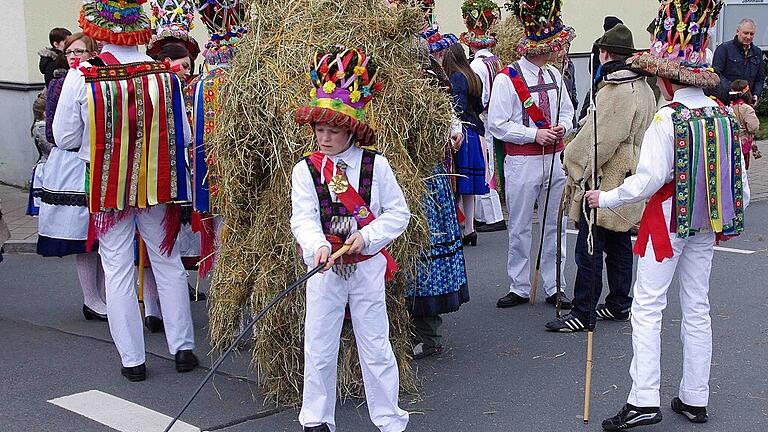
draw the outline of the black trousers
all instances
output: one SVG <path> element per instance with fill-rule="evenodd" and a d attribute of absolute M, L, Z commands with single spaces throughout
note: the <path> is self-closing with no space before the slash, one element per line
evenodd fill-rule
<path fill-rule="evenodd" d="M 588 221 L 582 213 L 578 228 L 578 235 L 575 250 L 575 259 L 577 266 L 577 274 L 575 282 L 573 308 L 571 313 L 586 322 L 590 317 L 595 320 L 594 310 L 602 293 L 602 281 L 603 259 L 604 253 L 609 289 L 609 293 L 606 298 L 606 305 L 614 312 L 624 311 L 631 307 L 632 299 L 630 295 L 632 286 L 633 268 L 633 256 L 630 232 L 617 232 L 594 225 L 594 255 L 588 254 L 587 240 L 589 232 Z M 594 295 L 590 304 L 591 291 L 594 282 Z"/>

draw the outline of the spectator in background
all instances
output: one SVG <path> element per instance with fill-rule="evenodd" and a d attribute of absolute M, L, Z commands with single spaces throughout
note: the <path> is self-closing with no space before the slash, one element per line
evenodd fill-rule
<path fill-rule="evenodd" d="M 56 58 L 63 54 L 63 49 L 66 39 L 72 34 L 69 30 L 62 28 L 54 28 L 49 33 L 49 40 L 51 47 L 47 47 L 43 49 L 38 53 L 40 57 L 39 64 L 39 70 L 44 75 L 46 88 L 54 76 L 54 72 L 56 68 Z"/>
<path fill-rule="evenodd" d="M 709 91 L 709 95 L 718 96 L 723 102 L 728 101 L 728 97 L 733 81 L 740 79 L 746 80 L 756 101 L 763 95 L 765 75 L 765 68 L 762 57 L 762 51 L 753 42 L 756 31 L 756 24 L 752 19 L 744 18 L 738 26 L 736 35 L 733 40 L 722 43 L 715 51 L 713 62 L 712 66 L 721 78 L 720 87 Z"/>
<path fill-rule="evenodd" d="M 754 100 L 753 96 L 750 91 L 750 88 L 746 80 L 734 80 L 731 86 L 730 97 L 730 103 L 741 130 L 740 140 L 746 168 L 749 169 L 750 163 L 750 154 L 754 153 L 755 159 L 762 157 L 754 141 L 755 135 L 758 131 L 760 126 L 760 122 L 752 105 Z"/>

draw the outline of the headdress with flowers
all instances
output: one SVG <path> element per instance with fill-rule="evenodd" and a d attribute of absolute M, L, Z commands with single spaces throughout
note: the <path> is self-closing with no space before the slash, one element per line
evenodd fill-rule
<path fill-rule="evenodd" d="M 195 7 L 191 0 L 151 0 L 152 12 L 150 19 L 153 29 L 153 33 L 150 41 L 147 46 L 147 54 L 153 56 L 159 52 L 165 43 L 179 43 L 185 46 L 193 59 L 199 55 L 200 51 L 199 45 L 189 34 L 190 30 L 194 28 L 193 24 Z"/>
<path fill-rule="evenodd" d="M 242 37 L 248 30 L 246 25 L 248 2 L 244 0 L 196 0 L 199 14 L 201 19 L 211 34 L 211 38 L 206 45 L 203 55 L 209 65 L 228 64 L 235 54 L 237 45 Z"/>
<path fill-rule="evenodd" d="M 309 77 L 313 87 L 310 94 L 311 98 L 309 105 L 298 108 L 295 114 L 295 121 L 300 124 L 312 124 L 319 123 L 348 129 L 362 146 L 373 145 L 376 139 L 374 130 L 367 124 L 365 107 L 382 88 L 381 83 L 377 82 L 378 67 L 373 60 L 358 49 L 348 49 L 338 46 L 333 49 L 316 53 L 313 57 L 310 68 Z"/>
<path fill-rule="evenodd" d="M 452 33 L 442 34 L 439 31 L 439 25 L 435 23 L 419 33 L 420 37 L 426 41 L 430 54 L 434 54 L 444 50 L 457 43 L 458 43 L 458 38 Z"/>
<path fill-rule="evenodd" d="M 85 34 L 97 40 L 110 44 L 129 46 L 146 44 L 150 39 L 151 35 L 150 22 L 142 7 L 146 0 L 84 0 L 78 23 Z"/>
<path fill-rule="evenodd" d="M 493 24 L 501 19 L 501 10 L 495 2 L 491 0 L 465 0 L 461 8 L 464 21 L 468 31 L 461 34 L 461 42 L 468 46 L 479 49 L 492 47 L 496 45 L 496 35 L 488 32 Z"/>
<path fill-rule="evenodd" d="M 709 43 L 708 29 L 716 22 L 723 4 L 723 0 L 662 0 L 655 22 L 654 41 L 649 51 L 641 53 L 629 60 L 632 67 L 688 85 L 705 88 L 718 86 L 720 82 L 719 76 L 706 62 L 706 50 Z"/>
<path fill-rule="evenodd" d="M 520 55 L 540 55 L 564 50 L 576 36 L 574 29 L 564 25 L 561 15 L 562 0 L 515 0 L 505 4 L 505 8 L 514 14 L 525 30 L 525 35 L 520 41 L 516 49 Z"/>

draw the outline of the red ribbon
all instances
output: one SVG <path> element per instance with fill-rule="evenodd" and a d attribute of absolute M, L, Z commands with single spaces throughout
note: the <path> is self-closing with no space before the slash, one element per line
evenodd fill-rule
<path fill-rule="evenodd" d="M 674 189 L 674 182 L 670 182 L 665 185 L 651 197 L 643 213 L 636 242 L 633 249 L 634 254 L 644 257 L 650 237 L 657 262 L 661 262 L 666 258 L 672 258 L 674 255 L 668 230 L 663 211 L 662 204 L 673 195 Z"/>
<path fill-rule="evenodd" d="M 353 187 L 349 185 L 344 192 L 336 194 L 339 200 L 356 220 L 358 224 L 359 228 L 363 228 L 373 221 L 375 217 L 365 201 Z M 327 186 L 334 176 L 335 165 L 329 158 L 323 167 L 323 161 L 327 156 L 321 152 L 314 152 L 309 158 L 312 163 L 318 171 L 322 173 L 322 177 Z M 395 273 L 398 269 L 396 262 L 386 249 L 383 249 L 379 252 L 385 257 L 387 262 L 385 280 L 389 281 L 393 279 Z M 346 178 L 343 174 L 336 174 L 344 176 Z"/>

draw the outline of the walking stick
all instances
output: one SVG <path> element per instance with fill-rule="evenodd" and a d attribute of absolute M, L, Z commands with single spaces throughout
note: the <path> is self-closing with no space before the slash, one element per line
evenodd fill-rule
<path fill-rule="evenodd" d="M 601 278 L 602 274 L 598 275 L 595 268 L 597 268 L 594 257 L 594 229 L 597 219 L 597 207 L 590 212 L 589 232 L 587 241 L 588 243 L 588 252 L 593 258 L 593 279 L 590 288 L 590 307 L 587 340 L 586 359 L 585 382 L 584 407 L 583 420 L 585 424 L 589 423 L 591 395 L 591 384 L 593 360 L 593 344 L 595 313 L 594 301 L 595 287 L 599 277 Z M 593 142 L 592 190 L 599 190 L 597 171 L 597 114 L 594 87 L 594 83 L 592 83 L 590 94 L 590 108 L 592 112 L 594 142 Z M 593 59 L 590 59 L 590 68 L 592 76 L 594 77 L 595 67 Z"/>
<path fill-rule="evenodd" d="M 546 224 L 548 204 L 550 200 L 552 176 L 557 152 L 553 149 L 547 186 L 547 190 L 541 223 L 540 237 L 534 274 L 534 278 L 532 286 L 532 291 L 530 299 L 530 304 L 535 304 L 540 270 Z M 561 103 L 564 78 L 562 74 L 564 70 L 567 59 L 568 53 L 566 53 L 563 58 L 560 69 L 561 81 L 557 93 L 557 103 L 556 120 L 554 125 L 559 125 L 561 109 Z M 544 184 L 544 175 L 542 175 L 542 188 Z M 542 145 L 542 157 L 544 154 L 544 148 Z"/>
<path fill-rule="evenodd" d="M 142 238 L 139 234 L 138 237 L 137 245 L 138 251 L 138 301 L 142 318 L 143 319 L 145 311 L 144 298 L 144 279 L 145 267 L 146 255 L 145 246 Z"/>
<path fill-rule="evenodd" d="M 562 282 L 562 274 L 561 270 L 562 260 L 562 242 L 563 220 L 565 200 L 564 201 L 565 196 L 561 197 L 558 213 L 557 228 L 557 236 L 556 265 L 556 318 L 561 318 L 561 304 Z"/>
<path fill-rule="evenodd" d="M 265 316 L 267 312 L 289 294 L 321 270 L 325 266 L 325 262 L 318 265 L 292 284 L 275 296 L 271 302 L 263 309 L 250 321 L 218 360 L 213 365 L 203 380 L 196 389 L 179 412 L 164 430 L 164 432 L 169 432 L 176 422 L 191 404 L 195 398 L 228 356 L 257 322 Z M 345 244 L 330 257 L 334 260 L 338 259 L 350 249 L 351 245 Z"/>

